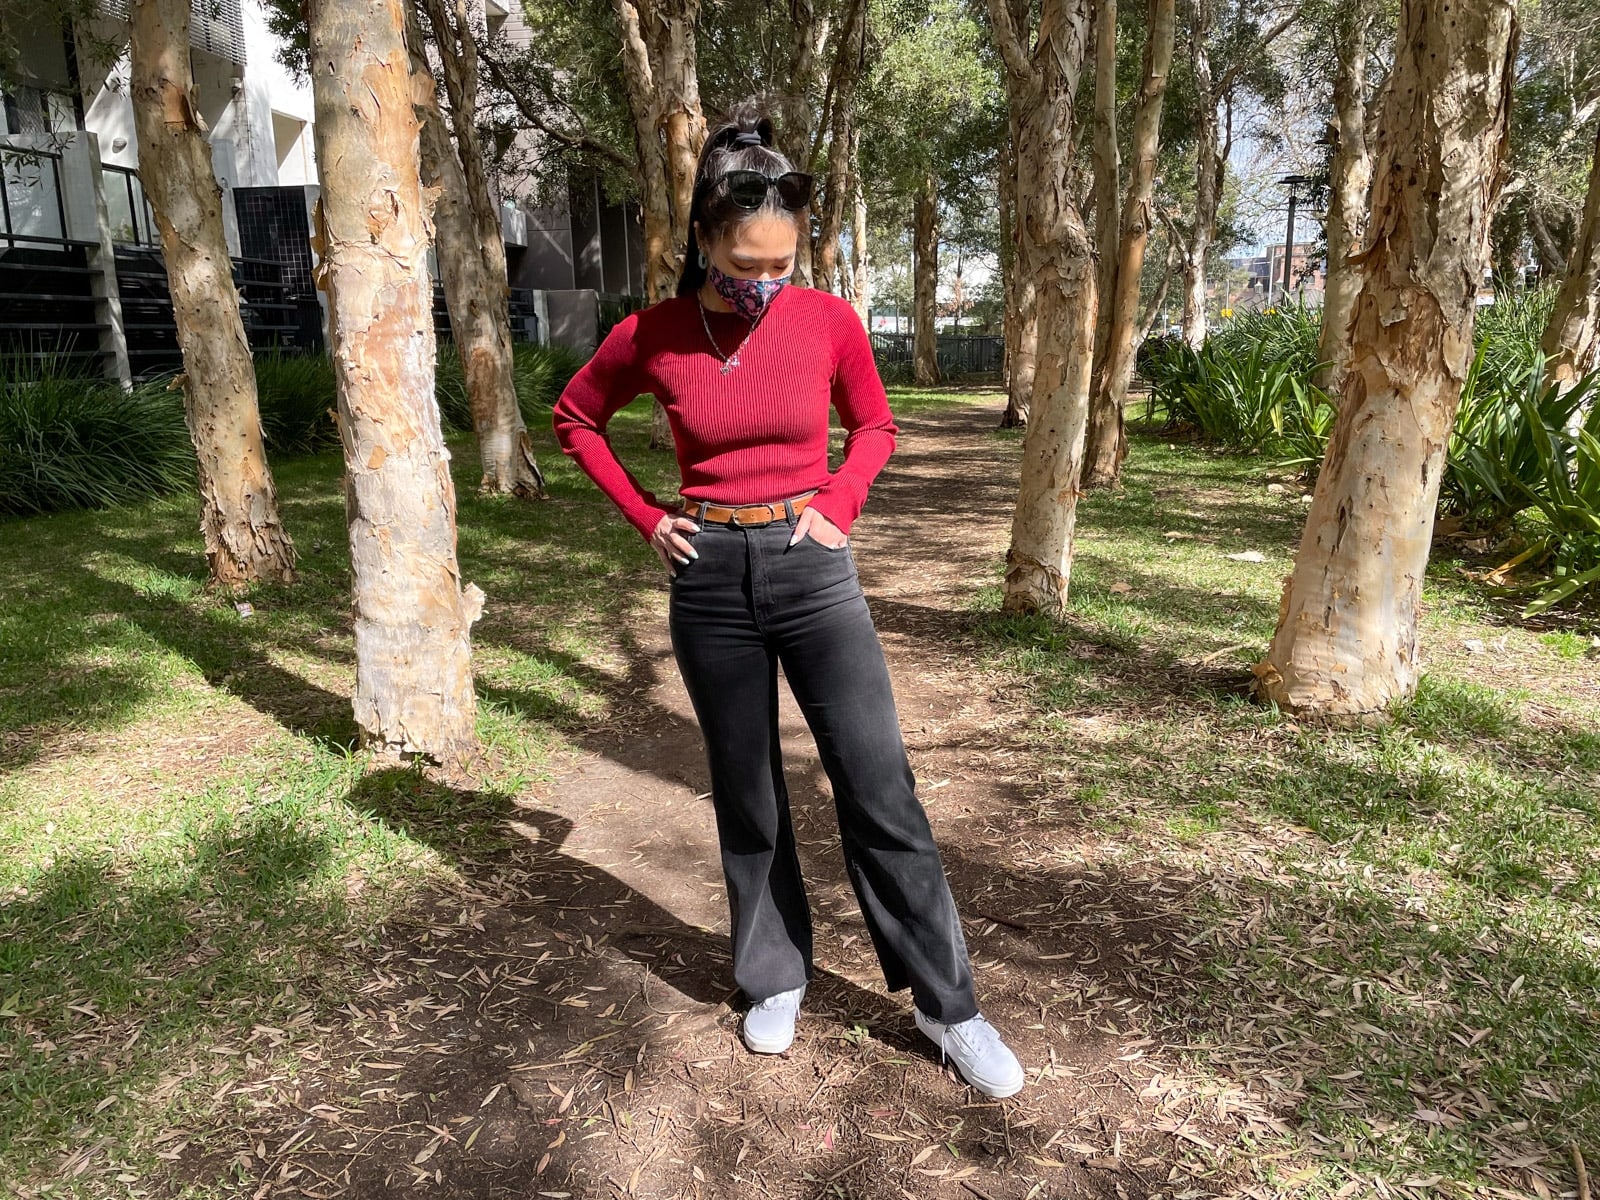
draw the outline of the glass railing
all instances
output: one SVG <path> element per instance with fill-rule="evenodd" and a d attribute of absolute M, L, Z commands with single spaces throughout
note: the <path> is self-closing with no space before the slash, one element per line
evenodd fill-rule
<path fill-rule="evenodd" d="M 0 172 L 4 185 L 0 192 L 0 236 L 8 245 L 27 244 L 66 244 L 69 240 L 62 190 L 60 154 L 53 151 L 0 144 Z"/>

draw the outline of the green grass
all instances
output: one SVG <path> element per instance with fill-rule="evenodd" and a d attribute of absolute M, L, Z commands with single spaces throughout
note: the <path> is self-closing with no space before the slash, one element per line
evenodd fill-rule
<path fill-rule="evenodd" d="M 1567 1140 L 1600 1147 L 1600 660 L 1581 617 L 1537 626 L 1460 576 L 1448 556 L 1430 570 L 1422 643 L 1429 670 L 1416 696 L 1379 729 L 1328 730 L 1250 703 L 1247 671 L 1268 640 L 1304 513 L 1296 487 L 1275 495 L 1262 463 L 1136 437 L 1125 489 L 1085 500 L 1067 622 L 1000 616 L 998 561 L 962 616 L 975 671 L 1017 688 L 1033 753 L 1012 820 L 1041 857 L 1025 883 L 1065 889 L 1089 871 L 1168 881 L 1146 942 L 1166 949 L 1125 994 L 1147 997 L 1152 1057 L 1217 1085 L 1242 1080 L 1294 1119 L 1236 1148 L 1265 1182 L 1277 1178 L 1271 1154 L 1297 1155 L 1294 1189 L 1310 1196 L 1440 1175 L 1440 1194 L 1534 1193 L 1530 1169 L 1560 1191 Z M 159 1180 L 163 1132 L 214 1126 L 224 1086 L 250 1072 L 296 1080 L 303 1052 L 360 986 L 366 951 L 384 928 L 418 919 L 421 896 L 464 879 L 498 852 L 515 798 L 579 733 L 660 671 L 616 632 L 662 600 L 653 555 L 537 426 L 534 431 L 553 499 L 536 504 L 477 495 L 469 444 L 454 440 L 462 568 L 491 598 L 473 636 L 488 773 L 477 792 L 445 787 L 413 771 L 368 772 L 348 714 L 351 638 L 338 457 L 275 461 L 287 522 L 301 552 L 302 583 L 250 592 L 251 616 L 207 592 L 191 496 L 0 523 L 11 569 L 0 577 L 0 1192 L 53 1185 L 60 1195 L 123 1195 L 111 1169 L 58 1175 L 89 1146 L 138 1181 Z M 612 439 L 646 485 L 670 496 L 677 478 L 670 455 L 646 450 L 649 408 L 640 402 L 618 416 Z M 1019 433 L 975 434 L 973 470 L 1010 469 Z M 897 416 L 970 402 L 944 391 L 895 391 Z M 1142 905 L 1148 889 L 1127 883 L 1127 904 Z"/>
<path fill-rule="evenodd" d="M 1600 1149 L 1600 675 L 1592 655 L 1593 621 L 1553 631 L 1521 622 L 1515 609 L 1466 582 L 1448 559 L 1434 563 L 1426 586 L 1423 647 L 1428 669 L 1415 696 L 1378 729 L 1336 730 L 1294 720 L 1248 701 L 1249 667 L 1266 649 L 1304 516 L 1297 489 L 1273 496 L 1261 463 L 1140 439 L 1134 444 L 1125 491 L 1092 494 L 1081 506 L 1068 622 L 999 615 L 998 581 L 973 598 L 975 633 L 988 669 L 1031 679 L 1029 736 L 1058 785 L 1038 799 L 1030 839 L 1044 826 L 1098 830 L 1092 861 L 1204 880 L 1167 932 L 1213 983 L 1162 979 L 1155 1003 L 1157 1039 L 1189 1047 L 1183 1061 L 1215 1078 L 1277 1079 L 1272 1091 L 1303 1125 L 1290 1144 L 1320 1153 L 1298 1184 L 1315 1196 L 1379 1174 L 1391 1185 L 1434 1175 L 1453 1194 L 1488 1194 L 1487 1187 L 1571 1186 L 1567 1141 Z M 1248 549 L 1266 556 L 1258 565 L 1224 557 Z"/>

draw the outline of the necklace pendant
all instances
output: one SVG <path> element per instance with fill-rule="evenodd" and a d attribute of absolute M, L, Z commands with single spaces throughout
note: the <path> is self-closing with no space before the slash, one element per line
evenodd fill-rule
<path fill-rule="evenodd" d="M 720 374 L 726 376 L 729 372 L 732 365 L 732 361 L 725 361 L 720 369 Z"/>

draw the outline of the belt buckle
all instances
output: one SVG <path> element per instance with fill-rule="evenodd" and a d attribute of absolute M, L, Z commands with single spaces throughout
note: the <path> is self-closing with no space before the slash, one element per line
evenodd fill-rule
<path fill-rule="evenodd" d="M 753 505 L 748 506 L 732 506 L 729 522 L 731 526 L 742 528 L 761 528 L 772 524 L 775 518 L 771 517 L 764 521 L 745 522 L 740 520 L 739 513 L 741 507 L 757 507 Z M 768 507 L 769 514 L 773 511 L 772 506 L 768 504 L 761 507 Z"/>

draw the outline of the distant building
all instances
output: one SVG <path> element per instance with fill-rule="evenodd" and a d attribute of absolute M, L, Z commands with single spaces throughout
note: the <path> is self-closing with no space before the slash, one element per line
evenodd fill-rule
<path fill-rule="evenodd" d="M 1226 260 L 1227 269 L 1224 279 L 1211 281 L 1214 301 L 1222 309 L 1259 309 L 1282 303 L 1284 296 L 1284 243 L 1269 243 L 1256 252 L 1232 256 Z M 1291 302 L 1297 301 L 1308 307 L 1321 307 L 1326 283 L 1325 265 L 1317 243 L 1296 242 L 1291 265 Z"/>
<path fill-rule="evenodd" d="M 141 187 L 129 84 L 125 0 L 102 0 L 98 17 L 65 28 L 58 17 L 13 15 L 8 31 L 19 51 L 3 84 L 4 128 L 0 132 L 0 163 L 7 180 L 0 212 L 0 295 L 39 291 L 64 298 L 59 314 L 0 306 L 0 350 L 40 354 L 100 354 L 112 375 L 137 377 L 176 364 L 169 306 L 160 312 L 164 290 L 156 229 Z M 318 190 L 310 84 L 281 65 L 262 0 L 195 0 L 191 16 L 191 58 L 200 115 L 206 123 L 216 177 L 223 190 L 224 225 L 254 342 L 306 347 L 321 339 L 320 297 L 313 287 L 310 215 Z M 574 178 L 558 202 L 535 208 L 516 195 L 499 197 L 517 333 L 524 338 L 593 345 L 616 312 L 636 306 L 643 292 L 643 247 L 637 205 L 606 203 L 594 178 Z M 491 31 L 514 40 L 527 37 L 518 6 L 472 0 Z M 74 277 L 84 280 L 82 298 L 69 287 Z"/>

